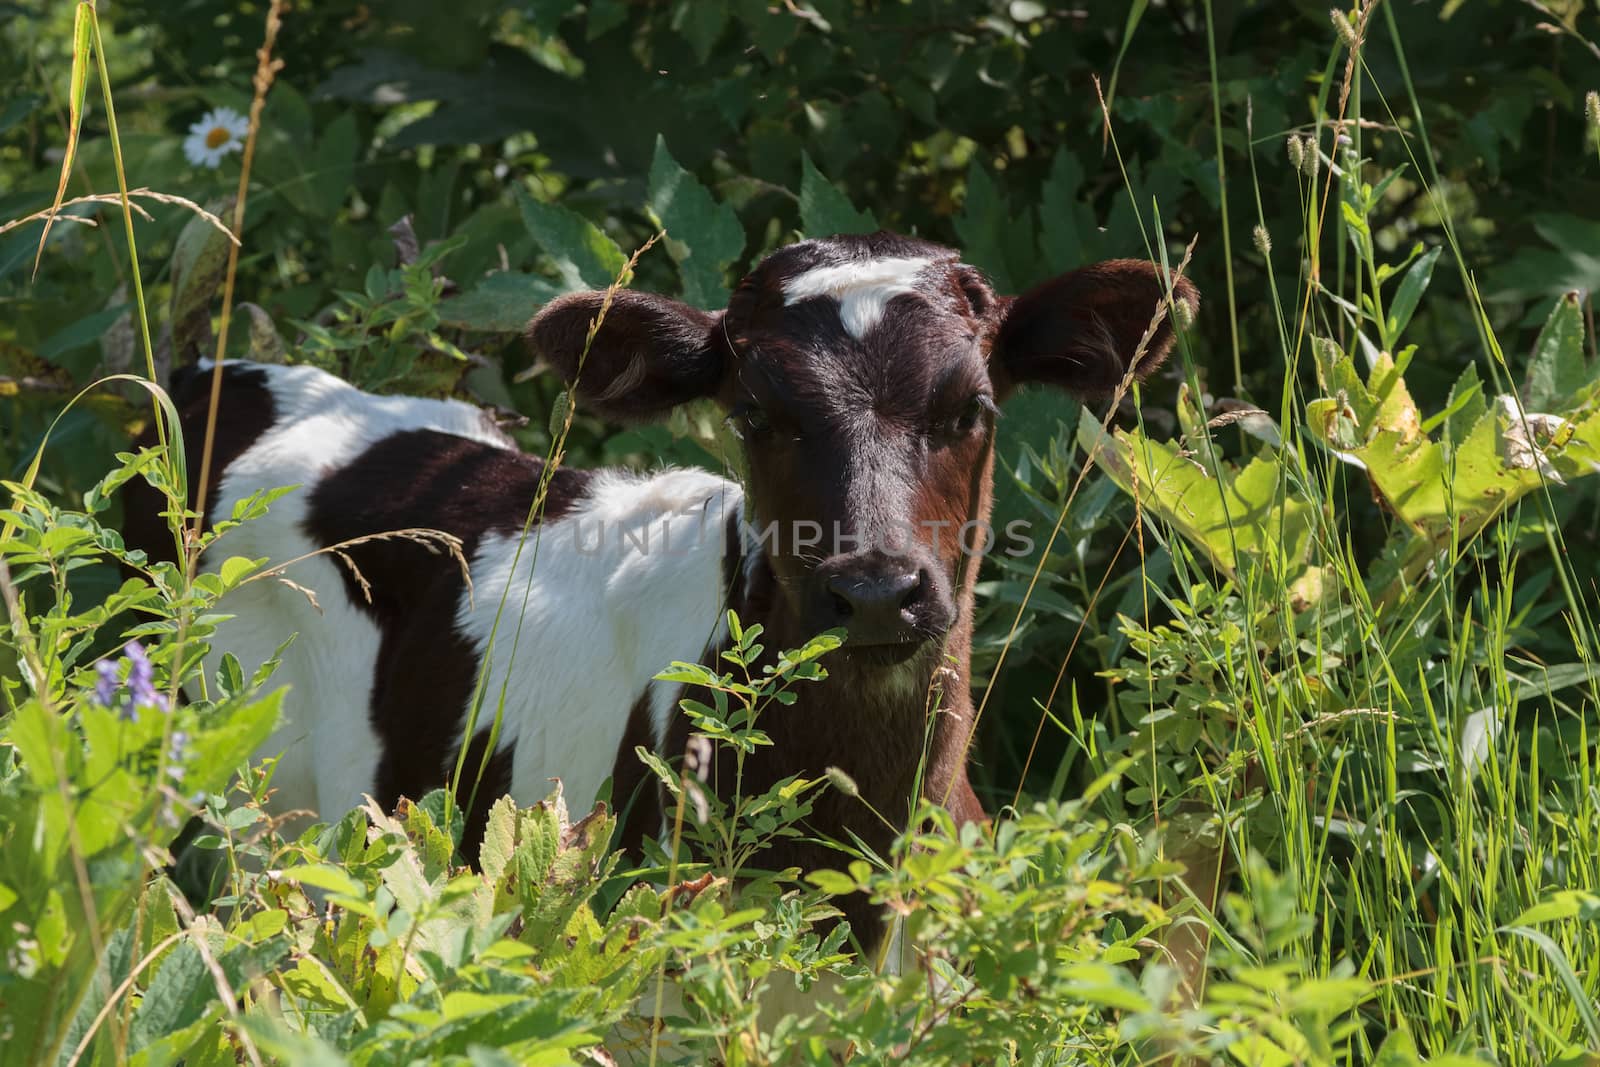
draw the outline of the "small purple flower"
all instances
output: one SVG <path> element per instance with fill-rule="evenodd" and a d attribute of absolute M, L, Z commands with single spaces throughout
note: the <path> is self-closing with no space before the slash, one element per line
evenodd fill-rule
<path fill-rule="evenodd" d="M 188 745 L 189 741 L 189 736 L 185 730 L 174 730 L 171 735 L 167 769 L 168 777 L 175 783 L 181 783 L 185 775 L 185 763 L 189 757 Z"/>
<path fill-rule="evenodd" d="M 134 706 L 154 708 L 163 712 L 167 710 L 167 699 L 154 688 L 153 679 L 153 666 L 141 645 L 136 641 L 129 641 L 124 650 L 130 664 L 128 683 Z"/>
<path fill-rule="evenodd" d="M 97 677 L 94 695 L 95 702 L 106 708 L 118 710 L 122 717 L 130 721 L 136 720 L 138 709 L 149 708 L 164 712 L 168 710 L 168 700 L 154 688 L 153 666 L 142 646 L 136 641 L 130 641 L 124 648 L 124 659 L 130 664 L 125 686 L 121 679 L 120 662 L 102 658 L 95 665 Z"/>
<path fill-rule="evenodd" d="M 97 679 L 94 698 L 97 703 L 108 708 L 112 707 L 116 701 L 120 684 L 119 674 L 116 664 L 108 660 L 102 659 L 95 664 Z"/>

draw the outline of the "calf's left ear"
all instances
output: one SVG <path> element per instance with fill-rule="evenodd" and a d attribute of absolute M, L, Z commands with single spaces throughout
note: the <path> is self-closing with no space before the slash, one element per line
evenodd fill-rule
<path fill-rule="evenodd" d="M 724 376 L 726 347 L 721 330 L 722 312 L 706 312 L 655 294 L 621 288 L 606 307 L 605 293 L 595 291 L 567 294 L 548 304 L 530 323 L 526 335 L 536 355 L 563 377 L 585 411 L 622 422 L 653 419 L 690 400 L 716 395 Z"/>
<path fill-rule="evenodd" d="M 995 310 L 1000 320 L 991 356 L 991 374 L 1003 394 L 1026 382 L 1050 383 L 1087 398 L 1109 396 L 1121 384 L 1137 354 L 1134 378 L 1143 380 L 1163 363 L 1175 339 L 1172 309 L 1168 307 L 1141 353 L 1138 348 L 1168 297 L 1167 281 L 1146 261 L 1128 259 L 1107 261 L 1059 275 L 1020 296 L 1000 301 Z M 1199 304 L 1199 293 L 1186 278 L 1176 277 L 1170 295 L 1192 317 Z"/>

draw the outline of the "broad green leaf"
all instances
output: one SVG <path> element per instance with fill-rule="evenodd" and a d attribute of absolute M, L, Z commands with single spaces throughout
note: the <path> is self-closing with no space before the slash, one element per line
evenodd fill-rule
<path fill-rule="evenodd" d="M 40 343 L 36 348 L 34 354 L 53 363 L 59 363 L 62 354 L 96 341 L 126 313 L 130 305 L 126 303 L 119 303 L 104 309 L 82 316 Z"/>
<path fill-rule="evenodd" d="M 281 871 L 278 876 L 282 880 L 358 899 L 366 896 L 366 888 L 343 869 L 329 864 L 308 864 Z"/>
<path fill-rule="evenodd" d="M 219 987 L 211 970 L 192 939 L 206 935 L 211 954 L 231 989 L 241 990 L 263 975 L 272 972 L 289 953 L 290 943 L 286 936 L 230 944 L 198 924 L 191 928 L 191 938 L 184 941 L 163 961 L 134 1016 L 129 1036 L 137 1049 L 168 1038 L 218 1010 Z M 196 1041 L 197 1035 L 183 1035 L 174 1051 L 181 1052 Z"/>
<path fill-rule="evenodd" d="M 189 776 L 185 780 L 186 787 L 209 792 L 221 792 L 232 776 L 266 740 L 277 724 L 286 690 L 280 688 L 234 709 L 224 717 L 220 707 L 204 731 L 197 732 L 191 743 L 191 753 L 188 765 Z"/>
<path fill-rule="evenodd" d="M 322 132 L 303 172 L 309 198 L 307 205 L 318 218 L 333 219 L 351 193 L 353 170 L 359 146 L 355 112 L 344 108 Z"/>
<path fill-rule="evenodd" d="M 184 363 L 196 357 L 213 355 L 212 306 L 226 273 L 231 237 L 196 215 L 185 224 L 175 244 L 171 264 L 173 284 L 169 308 L 174 354 Z M 207 205 L 208 209 L 219 216 L 230 211 L 233 201 L 230 197 Z"/>
<path fill-rule="evenodd" d="M 846 195 L 831 182 L 816 168 L 808 154 L 802 152 L 802 173 L 799 198 L 802 228 L 807 237 L 822 237 L 837 234 L 871 233 L 878 229 L 878 224 L 870 211 L 862 212 L 855 209 Z"/>
<path fill-rule="evenodd" d="M 1242 559 L 1260 559 L 1274 574 L 1289 575 L 1305 561 L 1314 515 L 1313 507 L 1286 487 L 1280 463 L 1267 455 L 1257 457 L 1241 470 L 1223 462 L 1215 471 L 1170 443 L 1156 442 L 1135 431 L 1118 430 L 1112 435 L 1105 434 L 1096 420 L 1086 416 L 1079 421 L 1078 443 L 1123 491 L 1136 496 L 1142 505 L 1207 553 L 1224 572 L 1234 576 Z"/>
<path fill-rule="evenodd" d="M 1427 562 L 1433 548 L 1476 536 L 1522 497 L 1546 484 L 1558 484 L 1600 471 L 1600 412 L 1574 423 L 1549 414 L 1523 413 L 1512 396 L 1504 395 L 1484 404 L 1475 374 L 1463 374 L 1447 411 L 1424 421 L 1387 353 L 1378 355 L 1368 382 L 1362 382 L 1349 356 L 1318 346 L 1319 380 L 1333 394 L 1307 403 L 1306 423 L 1311 435 L 1348 463 L 1361 466 L 1385 507 L 1421 537 L 1400 552 L 1401 574 L 1416 575 Z M 1429 434 L 1443 423 L 1453 445 L 1447 453 Z"/>
<path fill-rule="evenodd" d="M 672 15 L 672 26 L 692 47 L 698 61 L 703 64 L 707 62 L 717 39 L 721 34 L 728 20 L 727 0 L 680 0 Z"/>
<path fill-rule="evenodd" d="M 857 888 L 857 882 L 847 875 L 838 871 L 826 869 L 821 869 L 809 872 L 806 876 L 809 882 L 831 895 L 844 895 L 854 892 Z"/>
<path fill-rule="evenodd" d="M 245 557 L 233 556 L 224 560 L 218 571 L 225 588 L 231 588 L 238 584 L 243 578 L 259 569 L 266 561 L 265 557 L 258 559 L 250 559 Z"/>
<path fill-rule="evenodd" d="M 1514 703 L 1550 695 L 1559 690 L 1592 681 L 1600 677 L 1600 666 L 1574 662 L 1547 666 L 1539 670 L 1526 681 L 1520 682 L 1511 690 L 1511 698 Z"/>
<path fill-rule="evenodd" d="M 805 22 L 783 7 L 773 7 L 764 0 L 736 0 L 735 15 L 742 23 L 756 47 L 770 60 L 777 60 L 781 52 L 796 39 Z"/>
<path fill-rule="evenodd" d="M 1092 258 L 1096 233 L 1092 211 L 1080 201 L 1079 195 L 1084 175 L 1082 165 L 1076 153 L 1064 147 L 1057 152 L 1039 197 L 1039 236 L 1043 267 L 1050 271 L 1061 272 L 1081 266 Z"/>
<path fill-rule="evenodd" d="M 1035 238 L 1031 210 L 1013 214 L 993 179 L 976 159 L 967 171 L 965 201 L 953 221 L 966 260 L 989 274 L 998 292 L 1018 293 L 1031 270 L 1018 244 L 1026 239 L 1030 255 Z"/>
<path fill-rule="evenodd" d="M 1523 401 L 1529 411 L 1562 413 L 1575 410 L 1584 398 L 1594 391 L 1590 369 L 1583 353 L 1584 327 L 1580 300 L 1577 292 L 1568 292 L 1557 301 L 1539 335 L 1528 371 Z"/>
<path fill-rule="evenodd" d="M 539 201 L 519 187 L 517 191 L 517 202 L 525 226 L 535 240 L 554 262 L 564 290 L 603 289 L 611 285 L 625 268 L 627 257 L 608 236 L 587 219 L 560 205 Z"/>
<path fill-rule="evenodd" d="M 424 866 L 424 873 L 431 880 L 448 874 L 456 845 L 455 838 L 461 831 L 464 814 L 460 806 L 449 806 L 448 794 L 443 790 L 433 790 L 418 801 L 404 805 L 403 820 L 404 829 L 417 848 Z M 445 819 L 447 814 L 451 821 L 450 829 L 446 829 Z M 476 775 L 478 768 L 472 767 L 471 771 Z"/>
<path fill-rule="evenodd" d="M 246 319 L 244 336 L 247 347 L 245 357 L 256 362 L 280 364 L 288 361 L 287 346 L 268 312 L 258 305 L 250 302 L 240 302 L 235 305 L 234 313 L 236 318 L 241 316 Z"/>
<path fill-rule="evenodd" d="M 1421 1062 L 1414 1041 L 1409 1030 L 1403 1023 L 1392 1029 L 1378 1050 L 1373 1061 L 1373 1067 L 1420 1067 Z"/>
<path fill-rule="evenodd" d="M 517 818 L 517 808 L 514 800 L 509 795 L 501 797 L 491 806 L 479 850 L 479 870 L 490 885 L 498 887 L 513 858 L 516 846 Z"/>
<path fill-rule="evenodd" d="M 534 275 L 511 272 L 497 272 L 486 277 L 467 293 L 447 299 L 439 305 L 438 314 L 443 325 L 488 332 L 509 333 L 521 331 L 541 307 L 561 294 L 562 290 L 546 279 Z"/>
<path fill-rule="evenodd" d="M 1441 419 L 1445 427 L 1444 441 L 1452 446 L 1465 438 L 1487 410 L 1487 402 L 1483 393 L 1483 387 L 1475 364 L 1469 364 L 1452 386 L 1444 412 L 1424 422 L 1424 428 L 1431 431 L 1433 422 Z"/>
<path fill-rule="evenodd" d="M 1386 311 L 1387 318 L 1386 333 L 1392 345 L 1402 335 L 1429 283 L 1434 266 L 1441 252 L 1441 247 L 1436 247 L 1426 252 L 1407 270 Z"/>
<path fill-rule="evenodd" d="M 0 135 L 3 135 L 19 123 L 30 116 L 46 100 L 42 94 L 25 92 L 14 97 L 0 112 Z"/>
<path fill-rule="evenodd" d="M 708 309 L 725 307 L 727 300 L 725 277 L 728 266 L 744 251 L 745 233 L 732 206 L 716 203 L 703 185 L 672 158 L 662 137 L 658 136 L 649 175 L 649 209 L 667 233 L 666 246 L 679 267 L 685 301 L 697 307 Z"/>

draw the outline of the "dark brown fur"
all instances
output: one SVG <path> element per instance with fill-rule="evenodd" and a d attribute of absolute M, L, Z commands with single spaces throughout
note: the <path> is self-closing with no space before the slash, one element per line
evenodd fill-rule
<path fill-rule="evenodd" d="M 220 481 L 228 466 L 271 427 L 276 417 L 273 400 L 262 373 L 249 368 L 225 365 L 222 401 L 219 405 L 206 496 L 208 502 L 205 526 L 211 526 Z M 123 532 L 127 546 L 144 550 L 153 561 L 178 562 L 177 547 L 163 513 L 167 500 L 143 479 L 138 477 L 125 484 L 122 494 L 124 513 Z M 210 408 L 211 371 L 189 366 L 174 373 L 170 393 L 184 429 L 183 451 L 189 480 L 187 506 L 192 510 L 197 504 L 206 416 Z M 136 439 L 135 448 L 154 448 L 159 440 L 155 426 L 151 425 Z"/>
<path fill-rule="evenodd" d="M 780 533 L 808 521 L 845 540 L 911 524 L 916 538 L 889 551 L 808 550 L 783 539 L 754 565 L 748 587 L 733 588 L 732 603 L 746 623 L 761 622 L 767 648 L 796 647 L 828 625 L 854 625 L 850 605 L 839 605 L 837 578 L 867 583 L 911 571 L 920 577 L 899 608 L 899 631 L 870 630 L 824 662 L 832 676 L 822 685 L 800 685 L 795 705 L 771 710 L 760 724 L 775 742 L 746 758 L 743 785 L 752 795 L 791 775 L 817 776 L 836 766 L 857 782 L 860 797 L 829 789 L 818 798 L 807 828 L 819 839 L 848 844 L 854 836 L 883 856 L 913 807 L 922 769 L 921 796 L 945 802 L 961 824 L 985 818 L 965 770 L 973 716 L 968 676 L 976 558 L 963 558 L 957 534 L 968 520 L 988 521 L 992 496 L 992 405 L 1026 382 L 1049 383 L 1094 398 L 1115 391 L 1167 292 L 1148 263 L 1109 261 L 1051 279 L 1019 297 L 1000 296 L 951 249 L 884 233 L 802 243 L 776 251 L 740 284 L 725 313 L 707 313 L 649 294 L 621 293 L 579 361 L 600 305 L 600 294 L 575 294 L 555 302 L 536 318 L 529 332 L 535 350 L 569 381 L 590 409 L 625 421 L 652 417 L 697 396 L 715 399 L 745 431 L 746 507 L 758 525 L 777 522 Z M 845 331 L 836 299 L 786 299 L 785 286 L 815 268 L 909 256 L 931 259 L 912 292 L 889 298 L 876 324 L 858 338 Z M 845 859 L 830 845 L 785 839 L 758 858 L 764 868 L 838 866 Z M 1134 377 L 1144 378 L 1162 362 L 1174 340 L 1173 326 L 1165 320 L 1150 336 Z M 870 944 L 882 928 L 865 899 L 843 905 L 854 929 Z M 680 756 L 688 739 L 689 721 L 674 718 L 664 755 Z M 713 769 L 714 788 L 731 789 L 733 757 L 725 753 Z M 1175 300 L 1197 307 L 1196 290 L 1181 277 L 1171 284 Z M 618 781 L 632 751 L 619 752 Z"/>
<path fill-rule="evenodd" d="M 478 677 L 478 651 L 452 624 L 466 588 L 457 560 L 405 538 L 384 538 L 342 550 L 369 585 L 364 588 L 349 567 L 342 569 L 346 595 L 379 624 L 383 638 L 372 681 L 371 722 L 384 747 L 373 797 L 387 809 L 404 796 L 414 799 L 445 784 L 463 735 L 465 716 Z M 311 492 L 304 527 L 313 544 L 329 546 L 384 532 L 423 527 L 460 537 L 462 551 L 469 560 L 485 534 L 519 532 L 535 499 L 545 464 L 538 458 L 432 430 L 414 430 L 390 435 L 320 481 Z M 496 704 L 492 694 L 485 698 L 463 769 L 461 802 L 468 807 L 462 853 L 475 860 L 489 806 L 510 789 L 513 747 L 502 742 L 485 766 L 483 758 Z M 551 478 L 538 521 L 554 521 L 568 512 L 587 490 L 589 472 L 559 468 Z"/>

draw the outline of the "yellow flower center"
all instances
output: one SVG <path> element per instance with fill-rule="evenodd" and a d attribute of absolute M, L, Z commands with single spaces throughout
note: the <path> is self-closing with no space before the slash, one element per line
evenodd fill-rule
<path fill-rule="evenodd" d="M 222 126 L 217 126 L 207 133 L 205 140 L 206 147 L 213 149 L 220 147 L 228 142 L 232 136 L 230 130 Z"/>

